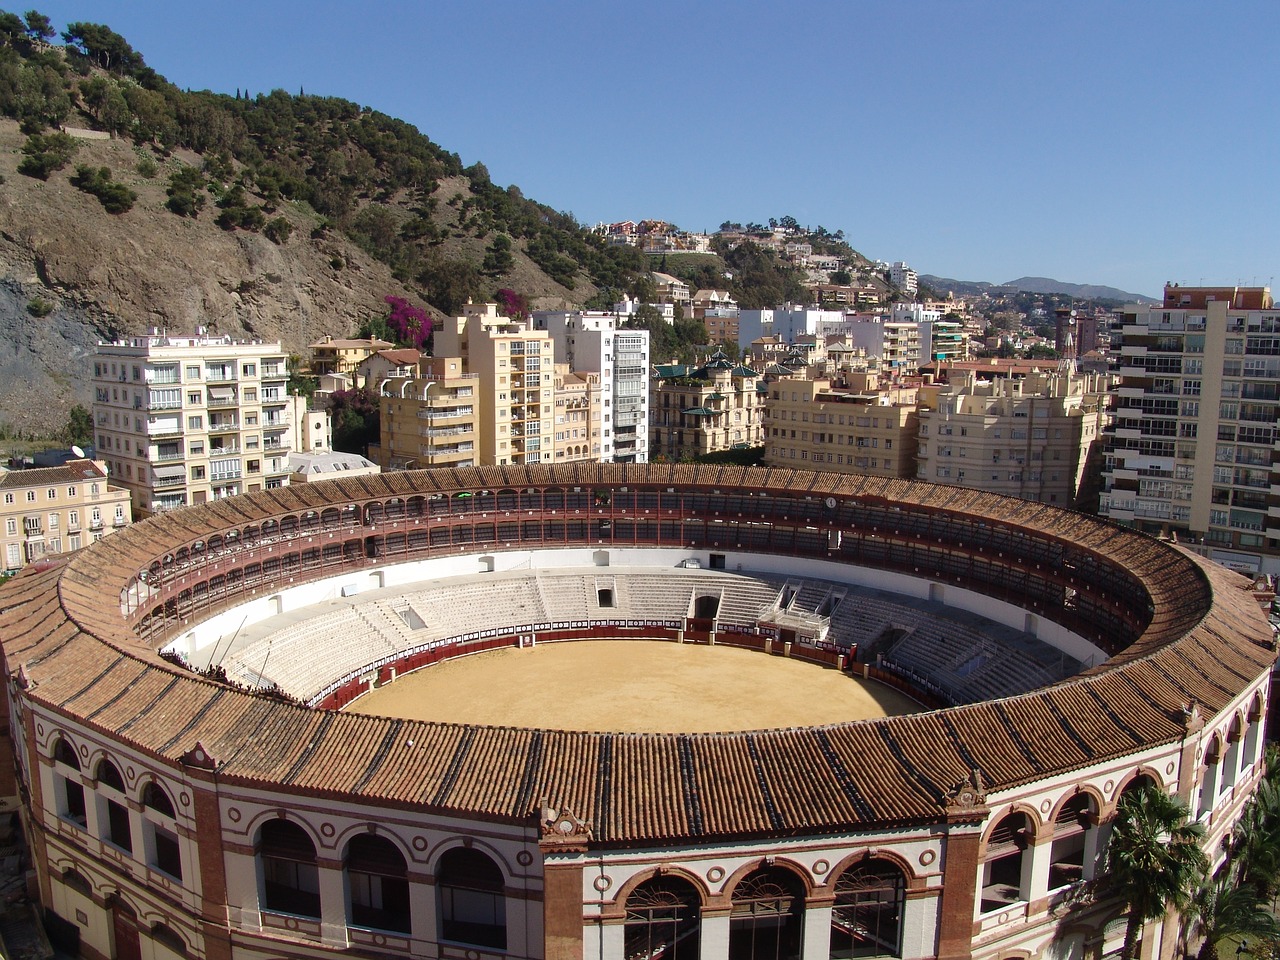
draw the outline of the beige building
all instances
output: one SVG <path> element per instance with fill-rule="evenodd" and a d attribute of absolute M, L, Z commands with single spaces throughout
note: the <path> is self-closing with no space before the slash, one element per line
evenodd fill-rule
<path fill-rule="evenodd" d="M 477 463 L 484 465 L 551 463 L 554 457 L 554 349 L 551 334 L 499 314 L 497 304 L 465 304 L 463 316 L 446 320 L 434 334 L 435 351 L 442 356 L 460 357 L 463 371 L 475 374 L 476 408 L 478 412 Z"/>
<path fill-rule="evenodd" d="M 901 478 L 915 476 L 917 387 L 878 388 L 875 373 L 844 371 L 837 386 L 827 377 L 809 379 L 801 375 L 770 382 L 765 407 L 765 465 Z"/>
<path fill-rule="evenodd" d="M 577 461 L 600 461 L 600 434 L 604 409 L 601 374 L 597 372 L 571 372 L 568 364 L 556 364 L 554 376 L 555 431 L 554 438 L 555 463 Z"/>
<path fill-rule="evenodd" d="M 1062 370 L 1030 373 L 1021 378 L 1005 377 L 985 379 L 970 371 L 944 384 L 932 384 L 921 388 L 917 478 L 1064 506 L 1074 506 L 1091 450 L 1102 441 L 1108 381 L 1103 375 Z"/>
<path fill-rule="evenodd" d="M 661 455 L 670 460 L 699 456 L 718 451 L 756 447 L 764 442 L 762 418 L 764 406 L 757 386 L 761 376 L 756 371 L 733 362 L 718 349 L 704 365 L 660 364 L 655 366 L 650 399 L 650 417 L 651 455 Z"/>
<path fill-rule="evenodd" d="M 377 454 L 382 470 L 393 470 L 472 466 L 478 464 L 479 410 L 481 396 L 477 374 L 463 372 L 463 360 L 456 356 L 422 357 L 416 377 L 385 378 L 380 385 L 380 443 Z"/>
<path fill-rule="evenodd" d="M 14 574 L 27 564 L 43 558 L 77 550 L 133 522 L 129 491 L 109 485 L 106 464 L 100 461 L 73 460 L 63 466 L 0 472 L 0 554 L 3 558 L 3 573 Z"/>
<path fill-rule="evenodd" d="M 310 370 L 313 377 L 336 373 L 354 376 L 357 367 L 375 352 L 394 348 L 394 344 L 378 339 L 335 338 L 327 336 L 322 340 L 308 346 L 311 352 Z"/>
<path fill-rule="evenodd" d="M 94 417 L 97 455 L 107 463 L 113 482 L 132 492 L 134 512 L 140 515 L 286 484 L 290 446 L 286 357 L 279 342 L 236 341 L 228 337 L 175 337 L 152 335 L 99 344 L 94 360 Z"/>

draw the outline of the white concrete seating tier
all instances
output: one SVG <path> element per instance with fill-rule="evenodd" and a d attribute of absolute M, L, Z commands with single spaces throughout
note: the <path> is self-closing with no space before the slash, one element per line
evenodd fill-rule
<path fill-rule="evenodd" d="M 906 633 L 883 652 L 884 659 L 923 676 L 959 703 L 1007 696 L 1049 683 L 1078 671 L 1080 664 L 1027 634 L 930 602 L 852 585 L 704 571 L 649 571 L 632 568 L 586 569 L 549 572 L 525 569 L 386 589 L 330 602 L 308 618 L 302 609 L 249 629 L 222 659 L 231 679 L 253 686 L 273 683 L 298 699 L 309 700 L 334 681 L 424 644 L 486 628 L 511 628 L 540 623 L 603 620 L 680 620 L 692 614 L 695 596 L 719 596 L 718 627 L 751 626 L 775 608 L 786 584 L 795 592 L 787 609 L 815 616 L 831 596 L 844 595 L 831 614 L 829 641 L 843 647 L 868 645 L 891 628 Z M 412 630 L 396 611 L 409 607 L 424 626 Z M 598 590 L 611 589 L 613 606 L 600 607 Z"/>

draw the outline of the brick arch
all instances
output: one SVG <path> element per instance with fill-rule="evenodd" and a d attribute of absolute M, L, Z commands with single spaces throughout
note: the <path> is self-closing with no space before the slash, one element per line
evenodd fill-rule
<path fill-rule="evenodd" d="M 756 870 L 766 866 L 779 867 L 794 873 L 802 885 L 806 901 L 814 895 L 815 884 L 809 870 L 797 861 L 781 856 L 767 856 L 754 859 L 744 864 L 732 873 L 724 882 L 721 893 L 717 896 L 727 907 L 732 901 L 733 892 L 745 877 Z"/>
<path fill-rule="evenodd" d="M 985 857 L 991 835 L 999 824 L 1009 816 L 1021 814 L 1026 816 L 1030 824 L 1031 833 L 1027 840 L 1027 846 L 1031 845 L 1038 839 L 1044 836 L 1046 831 L 1046 825 L 1042 821 L 1038 810 L 1023 802 L 1017 802 L 992 813 L 988 819 L 988 826 L 984 829 L 978 852 L 979 858 Z"/>
<path fill-rule="evenodd" d="M 1089 784 L 1079 784 L 1073 792 L 1063 794 L 1055 804 L 1046 819 L 1046 826 L 1051 833 L 1064 806 L 1082 794 L 1088 795 L 1093 802 L 1095 817 L 1100 818 L 1105 807 L 1106 803 L 1100 791 Z"/>
<path fill-rule="evenodd" d="M 504 877 L 504 882 L 509 882 L 513 877 L 515 872 L 507 858 L 493 845 L 478 839 L 455 836 L 440 843 L 432 850 L 427 862 L 429 872 L 433 876 L 437 873 L 440 860 L 444 854 L 453 849 L 461 847 L 467 847 L 483 853 L 497 864 Z"/>
<path fill-rule="evenodd" d="M 352 823 L 334 835 L 332 842 L 339 860 L 345 861 L 347 847 L 356 836 L 371 834 L 390 841 L 399 851 L 404 858 L 407 868 L 416 861 L 412 844 L 382 823 L 376 823 L 377 829 L 372 832 L 369 828 L 373 822 Z"/>
<path fill-rule="evenodd" d="M 1114 816 L 1117 810 L 1120 799 L 1124 793 L 1135 781 L 1144 776 L 1152 781 L 1158 789 L 1166 790 L 1167 786 L 1159 772 L 1153 766 L 1141 765 L 1132 770 L 1122 779 L 1118 781 L 1111 801 L 1102 812 L 1101 818 L 1106 819 Z"/>
<path fill-rule="evenodd" d="M 288 811 L 286 816 L 281 816 L 281 809 L 266 809 L 250 819 L 246 826 L 246 830 L 252 845 L 256 850 L 263 825 L 269 821 L 282 820 L 287 820 L 302 828 L 311 840 L 316 851 L 317 859 L 321 856 L 322 851 L 331 848 L 322 839 L 318 829 L 306 818 L 293 811 Z"/>
<path fill-rule="evenodd" d="M 917 875 L 911 861 L 894 850 L 877 847 L 870 847 L 848 854 L 830 868 L 822 879 L 824 887 L 832 887 L 838 877 L 851 868 L 867 863 L 881 861 L 892 865 L 903 873 L 905 885 L 909 888 L 920 879 Z"/>
<path fill-rule="evenodd" d="M 611 900 L 602 906 L 601 915 L 602 919 L 622 920 L 625 916 L 626 902 L 633 891 L 643 883 L 656 878 L 666 876 L 677 877 L 690 883 L 698 894 L 700 907 L 704 907 L 712 900 L 713 896 L 704 878 L 681 866 L 663 864 L 650 867 L 638 872 L 618 887 Z"/>

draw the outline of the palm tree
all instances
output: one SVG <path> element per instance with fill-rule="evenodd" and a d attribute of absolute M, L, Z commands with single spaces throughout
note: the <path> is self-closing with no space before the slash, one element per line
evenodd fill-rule
<path fill-rule="evenodd" d="M 1233 829 L 1228 846 L 1228 853 L 1235 867 L 1239 883 L 1253 887 L 1263 899 L 1274 898 L 1280 890 L 1280 778 L 1276 777 L 1280 769 L 1272 766 L 1243 810 L 1241 817 Z"/>
<path fill-rule="evenodd" d="M 1118 898 L 1127 906 L 1128 916 L 1121 960 L 1133 960 L 1144 924 L 1148 921 L 1163 917 L 1171 910 L 1185 911 L 1206 872 L 1208 863 L 1200 844 L 1204 832 L 1202 826 L 1189 819 L 1189 811 L 1181 801 L 1152 786 L 1145 786 L 1122 795 L 1105 853 L 1101 872 L 1096 883 L 1098 895 Z"/>
<path fill-rule="evenodd" d="M 1228 938 L 1239 940 L 1248 937 L 1271 940 L 1280 934 L 1280 926 L 1269 911 L 1267 902 L 1252 885 L 1238 883 L 1237 870 L 1231 864 L 1220 872 L 1218 876 L 1204 883 L 1192 900 L 1187 911 L 1188 925 L 1192 936 L 1203 938 L 1196 960 L 1218 960 L 1218 944 Z"/>

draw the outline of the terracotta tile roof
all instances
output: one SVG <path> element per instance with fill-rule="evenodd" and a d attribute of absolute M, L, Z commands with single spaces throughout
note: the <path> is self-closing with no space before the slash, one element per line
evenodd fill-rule
<path fill-rule="evenodd" d="M 718 836 L 746 836 L 938 821 L 944 796 L 977 767 L 993 789 L 1008 788 L 1182 738 L 1184 707 L 1194 702 L 1210 715 L 1222 710 L 1269 669 L 1274 656 L 1270 629 L 1241 577 L 1176 548 L 1092 518 L 977 492 L 900 480 L 718 465 L 610 465 L 576 463 L 558 467 L 492 467 L 347 478 L 250 495 L 169 513 L 135 525 L 64 561 L 37 564 L 0 590 L 0 641 L 9 670 L 22 668 L 31 685 L 25 696 L 171 763 L 200 741 L 217 760 L 222 779 L 525 822 L 543 801 L 566 805 L 592 824 L 595 843 L 612 844 Z M 183 546 L 275 517 L 395 496 L 551 485 L 796 492 L 949 513 L 1019 526 L 1080 546 L 1134 574 L 1150 596 L 1151 619 L 1140 638 L 1107 662 L 1063 683 L 1009 699 L 874 721 L 735 734 L 623 735 L 424 723 L 314 710 L 255 696 L 193 676 L 166 663 L 124 625 L 118 598 L 130 575 Z"/>
<path fill-rule="evenodd" d="M 9 489 L 53 485 L 73 484 L 93 480 L 107 479 L 107 474 L 92 461 L 88 460 L 71 461 L 61 466 L 8 471 L 0 474 L 0 488 Z"/>

